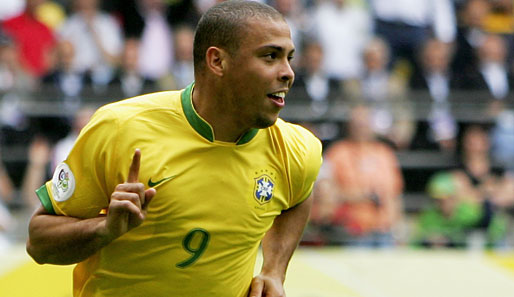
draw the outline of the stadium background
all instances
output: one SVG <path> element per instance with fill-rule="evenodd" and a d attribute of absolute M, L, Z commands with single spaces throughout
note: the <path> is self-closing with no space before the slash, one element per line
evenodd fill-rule
<path fill-rule="evenodd" d="M 389 297 L 416 296 L 512 296 L 514 291 L 514 239 L 512 223 L 513 208 L 512 204 L 504 209 L 509 217 L 506 239 L 501 247 L 485 251 L 482 246 L 469 246 L 463 249 L 429 249 L 413 248 L 406 239 L 387 249 L 356 248 L 338 244 L 316 247 L 301 246 L 295 255 L 290 266 L 286 287 L 290 297 L 329 297 L 336 296 Z M 39 266 L 30 260 L 24 249 L 28 219 L 34 206 L 23 198 L 23 180 L 30 164 L 30 149 L 36 139 L 44 138 L 49 149 L 72 130 L 71 119 L 80 106 L 98 107 L 103 104 L 128 97 L 128 93 L 116 84 L 99 85 L 86 84 L 78 96 L 70 96 L 50 83 L 40 83 L 45 74 L 12 76 L 20 81 L 11 85 L 7 84 L 10 63 L 15 59 L 5 54 L 0 56 L 0 75 L 1 159 L 15 187 L 13 197 L 4 203 L 11 215 L 7 230 L 0 229 L 0 296 L 40 296 L 65 297 L 70 296 L 72 266 Z M 428 90 L 409 89 L 406 95 L 411 117 L 416 126 L 411 145 L 395 152 L 402 170 L 405 188 L 402 194 L 407 232 L 413 228 L 418 215 L 433 201 L 425 191 L 428 180 L 434 173 L 450 169 L 457 165 L 456 151 L 443 150 L 429 135 L 434 98 Z M 510 90 L 499 99 L 489 89 L 457 88 L 445 99 L 445 107 L 456 126 L 452 136 L 458 146 L 465 127 L 476 124 L 492 130 L 501 123 L 502 116 L 489 112 L 500 102 L 503 115 L 511 115 L 514 99 L 513 84 Z M 344 97 L 329 101 L 316 100 L 298 90 L 293 90 L 281 117 L 306 125 L 316 131 L 326 147 L 345 136 L 343 129 L 348 120 L 351 101 Z M 489 12 L 491 17 L 500 15 L 500 21 L 487 23 L 479 30 L 500 35 L 506 40 L 506 63 L 510 77 L 514 68 L 513 58 L 514 18 L 511 0 L 485 0 L 493 9 Z M 119 21 L 126 42 L 143 34 L 145 20 L 138 11 L 137 1 L 100 1 L 101 9 Z M 195 24 L 201 12 L 211 1 L 163 1 L 166 21 L 174 29 Z M 73 13 L 72 0 L 47 1 L 40 2 L 39 16 L 54 32 Z M 330 1 L 269 1 L 279 9 L 279 3 L 300 3 L 300 7 L 290 11 L 283 7 L 289 21 L 296 25 L 300 18 L 322 4 Z M 0 7 L 0 21 L 4 21 L 22 11 L 24 0 L 2 0 Z M 180 87 L 181 74 L 188 76 L 185 70 L 151 85 L 144 84 L 137 93 L 157 90 L 165 86 Z M 462 16 L 464 9 L 471 0 L 453 0 L 456 31 L 470 25 L 465 23 Z M 404 78 L 414 73 L 417 69 L 400 59 L 392 71 Z M 12 49 L 13 39 L 2 30 L 0 34 L 0 50 Z M 298 46 L 299 50 L 294 62 L 298 75 L 304 71 L 302 46 Z M 347 0 L 346 4 L 370 11 L 369 2 L 362 0 Z M 511 170 L 513 165 L 495 159 L 494 167 Z M 510 10 L 505 15 L 497 8 L 510 1 Z M 49 159 L 44 161 L 47 168 L 42 173 L 48 179 L 51 163 Z M 310 38 L 300 39 L 300 44 L 307 43 Z M 340 81 L 346 80 L 343 73 Z"/>

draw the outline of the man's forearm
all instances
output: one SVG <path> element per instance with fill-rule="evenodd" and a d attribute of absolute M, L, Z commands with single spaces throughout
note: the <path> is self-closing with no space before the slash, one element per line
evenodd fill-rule
<path fill-rule="evenodd" d="M 302 203 L 289 210 L 284 212 L 276 218 L 272 227 L 267 233 L 263 239 L 262 245 L 264 261 L 261 273 L 280 278 L 283 283 L 287 267 L 291 257 L 299 242 L 308 219 L 312 203 L 312 196 Z"/>
<path fill-rule="evenodd" d="M 41 208 L 34 215 L 31 220 L 29 227 L 29 238 L 27 242 L 27 251 L 32 258 L 37 262 L 41 264 L 45 263 L 66 265 L 80 262 L 88 258 L 110 242 L 102 233 L 105 225 L 105 217 L 101 217 L 83 220 L 71 217 L 53 215 L 45 213 Z"/>

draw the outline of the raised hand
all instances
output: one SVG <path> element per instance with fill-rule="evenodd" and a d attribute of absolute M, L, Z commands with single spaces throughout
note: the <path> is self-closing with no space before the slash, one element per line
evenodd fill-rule
<path fill-rule="evenodd" d="M 130 167 L 126 183 L 117 185 L 114 192 L 111 194 L 111 198 L 107 213 L 106 226 L 107 235 L 111 241 L 132 229 L 140 225 L 146 217 L 146 209 L 149 203 L 157 191 L 152 188 L 145 190 L 144 185 L 139 182 L 139 174 L 141 155 L 140 149 L 136 149 Z"/>

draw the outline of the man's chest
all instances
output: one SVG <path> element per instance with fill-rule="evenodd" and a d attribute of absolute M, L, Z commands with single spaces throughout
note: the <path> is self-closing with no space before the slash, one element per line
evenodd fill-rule
<path fill-rule="evenodd" d="M 233 225 L 248 225 L 259 229 L 269 226 L 275 216 L 285 209 L 289 207 L 290 195 L 290 182 L 284 162 L 266 150 L 254 151 L 247 151 L 224 147 L 213 147 L 215 148 L 177 149 L 168 152 L 160 153 L 157 163 L 150 164 L 141 168 L 140 179 L 146 186 L 155 188 L 157 193 L 148 212 L 163 219 L 172 218 L 174 222 L 182 222 L 181 226 L 185 228 L 194 228 L 193 224 L 203 224 L 215 229 Z"/>

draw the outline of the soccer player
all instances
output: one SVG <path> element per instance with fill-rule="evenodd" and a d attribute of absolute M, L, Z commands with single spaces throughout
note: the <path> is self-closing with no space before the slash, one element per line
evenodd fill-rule
<path fill-rule="evenodd" d="M 290 63 L 294 50 L 288 25 L 277 11 L 267 5 L 246 1 L 229 1 L 218 4 L 205 13 L 197 27 L 194 45 L 195 82 L 183 90 L 149 94 L 106 105 L 98 110 L 81 133 L 67 159 L 56 168 L 53 178 L 36 191 L 43 205 L 32 217 L 29 228 L 28 253 L 39 263 L 65 264 L 78 263 L 74 271 L 74 296 L 169 296 L 206 297 L 285 296 L 283 285 L 288 263 L 299 241 L 311 207 L 310 195 L 321 163 L 321 143 L 303 127 L 284 122 L 278 116 L 294 78 Z M 260 274 L 253 276 L 255 260 L 262 242 L 263 264 Z"/>

